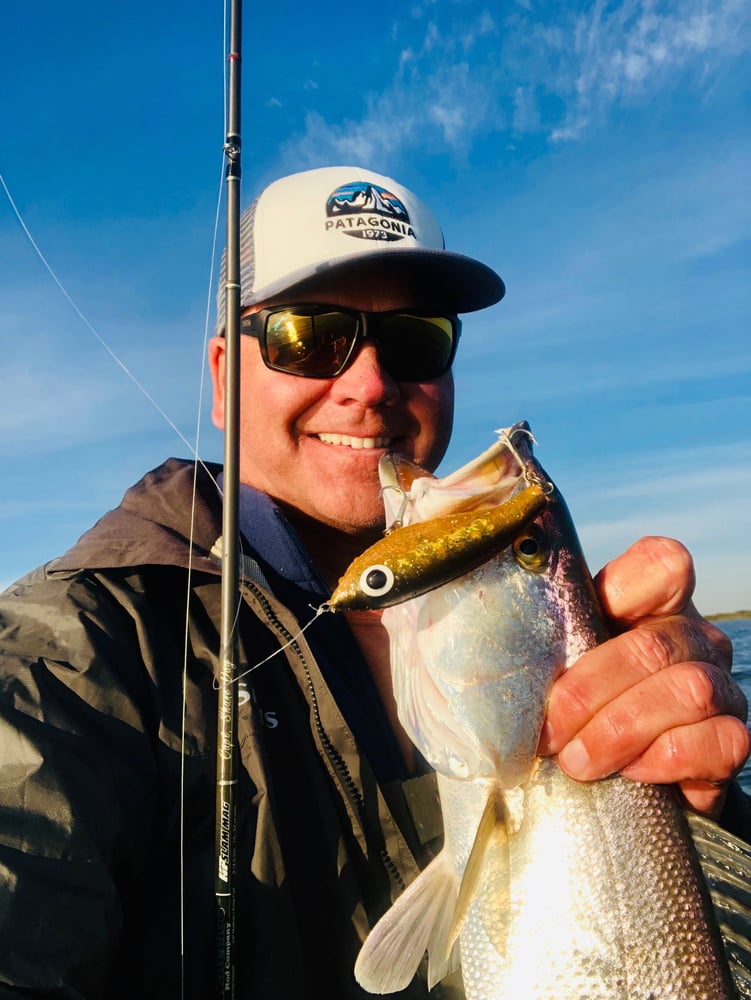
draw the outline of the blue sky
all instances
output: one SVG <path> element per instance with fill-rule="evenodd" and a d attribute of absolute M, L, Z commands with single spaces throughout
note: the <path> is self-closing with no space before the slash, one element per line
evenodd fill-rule
<path fill-rule="evenodd" d="M 297 169 L 335 163 L 365 164 L 412 187 L 437 212 L 449 247 L 484 259 L 506 279 L 508 296 L 493 309 L 467 316 L 456 370 L 459 401 L 454 441 L 442 469 L 447 472 L 489 445 L 495 428 L 526 418 L 538 437 L 538 456 L 567 496 L 593 570 L 644 533 L 669 533 L 690 545 L 698 566 L 697 604 L 705 613 L 751 607 L 751 430 L 749 57 L 751 21 L 746 0 L 574 3 L 427 0 L 346 7 L 323 0 L 315 4 L 245 4 L 243 122 L 243 203 L 274 177 Z M 87 321 L 192 442 L 201 410 L 200 451 L 204 458 L 221 458 L 221 442 L 199 397 L 214 225 L 222 174 L 224 45 L 222 4 L 200 0 L 104 5 L 83 0 L 31 2 L 6 9 L 0 51 L 0 171 L 36 243 Z M 0 585 L 64 550 L 146 470 L 187 448 L 106 351 L 52 281 L 0 190 L 0 312 L 3 346 L 0 393 Z"/>

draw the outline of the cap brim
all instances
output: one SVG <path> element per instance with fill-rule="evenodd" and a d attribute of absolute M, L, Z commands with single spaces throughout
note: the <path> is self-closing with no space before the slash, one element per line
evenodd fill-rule
<path fill-rule="evenodd" d="M 472 258 L 448 251 L 419 248 L 394 248 L 387 250 L 359 253 L 325 262 L 288 275 L 284 279 L 255 290 L 250 296 L 242 295 L 243 308 L 287 296 L 301 302 L 307 300 L 324 301 L 327 295 L 335 299 L 337 289 L 342 290 L 342 283 L 368 282 L 366 287 L 388 289 L 389 297 L 398 303 L 397 307 L 429 308 L 449 313 L 465 313 L 485 308 L 499 302 L 505 294 L 505 285 L 499 275 L 488 266 Z"/>

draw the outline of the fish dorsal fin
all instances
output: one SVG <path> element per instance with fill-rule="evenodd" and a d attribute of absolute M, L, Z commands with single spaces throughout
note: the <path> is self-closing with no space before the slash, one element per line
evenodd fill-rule
<path fill-rule="evenodd" d="M 724 830 L 710 820 L 688 812 L 687 817 L 702 869 L 709 888 L 732 975 L 739 998 L 751 998 L 751 846 Z"/>
<path fill-rule="evenodd" d="M 498 953 L 505 954 L 507 948 L 508 922 L 497 918 L 509 912 L 510 888 L 509 840 L 509 816 L 503 792 L 499 785 L 493 785 L 491 789 L 468 857 L 458 895 L 455 914 L 448 940 L 449 946 L 453 946 L 458 938 L 472 903 L 477 902 L 482 907 L 483 896 L 479 891 L 489 864 L 493 866 L 493 877 L 489 880 L 494 886 L 492 909 L 494 918 L 490 921 L 482 920 Z"/>
<path fill-rule="evenodd" d="M 447 975 L 458 965 L 458 948 L 448 947 L 447 940 L 452 916 L 455 910 L 456 882 L 452 864 L 446 852 L 442 851 L 406 889 L 372 929 L 361 949 L 356 962 L 354 972 L 357 982 L 368 992 L 379 994 L 398 992 L 408 987 L 427 950 L 429 954 L 429 987 Z"/>

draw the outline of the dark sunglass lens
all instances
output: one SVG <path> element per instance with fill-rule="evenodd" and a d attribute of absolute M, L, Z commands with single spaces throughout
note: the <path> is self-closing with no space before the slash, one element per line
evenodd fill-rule
<path fill-rule="evenodd" d="M 337 374 L 345 363 L 356 335 L 358 322 L 355 316 L 335 311 L 319 311 L 314 308 L 281 310 L 268 316 L 266 328 L 266 351 L 268 363 L 277 370 L 309 377 L 329 378 Z"/>
<path fill-rule="evenodd" d="M 382 362 L 395 379 L 406 381 L 427 381 L 440 376 L 446 371 L 451 363 L 455 337 L 453 321 L 448 317 L 424 317 L 406 314 L 397 314 L 382 318 L 379 340 Z"/>

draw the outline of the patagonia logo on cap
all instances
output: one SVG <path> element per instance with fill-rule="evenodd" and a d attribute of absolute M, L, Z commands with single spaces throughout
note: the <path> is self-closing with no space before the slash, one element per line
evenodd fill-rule
<path fill-rule="evenodd" d="M 374 241 L 397 241 L 407 237 L 415 238 L 409 215 L 402 201 L 390 191 L 371 182 L 351 182 L 340 186 L 329 196 L 326 205 L 326 218 L 325 227 L 327 231 L 339 231 L 353 237 Z"/>

